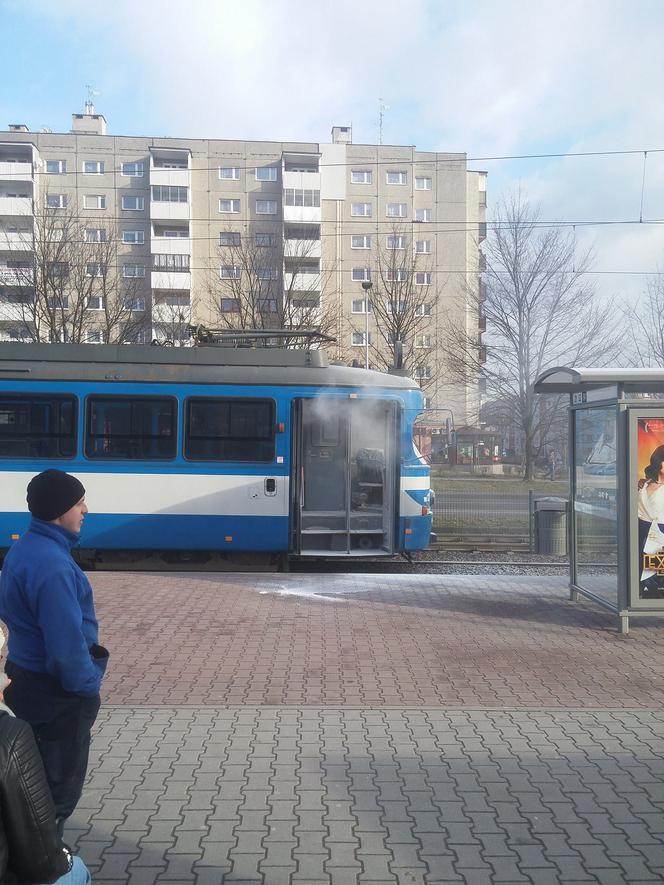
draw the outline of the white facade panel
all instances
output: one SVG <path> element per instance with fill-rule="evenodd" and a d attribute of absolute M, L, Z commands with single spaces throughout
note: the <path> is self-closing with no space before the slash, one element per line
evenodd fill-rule
<path fill-rule="evenodd" d="M 151 250 L 152 254 L 169 255 L 191 254 L 191 239 L 187 237 L 151 237 Z"/>
<path fill-rule="evenodd" d="M 320 258 L 322 253 L 321 240 L 310 240 L 284 239 L 284 257 L 307 258 Z"/>
<path fill-rule="evenodd" d="M 286 291 L 320 292 L 321 288 L 321 277 L 320 273 L 304 273 L 300 272 L 295 274 L 287 273 L 284 274 L 284 287 Z"/>
<path fill-rule="evenodd" d="M 161 303 L 152 305 L 152 318 L 153 324 L 164 325 L 168 325 L 175 322 L 180 323 L 192 323 L 192 313 L 191 306 L 183 305 L 170 305 Z"/>
<path fill-rule="evenodd" d="M 17 232 L 12 232 L 0 231 L 0 250 L 17 251 L 33 251 L 33 238 L 31 233 Z"/>

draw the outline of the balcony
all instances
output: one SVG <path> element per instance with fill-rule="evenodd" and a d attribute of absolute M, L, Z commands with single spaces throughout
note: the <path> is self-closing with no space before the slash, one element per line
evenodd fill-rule
<path fill-rule="evenodd" d="M 31 197 L 11 197 L 4 195 L 0 195 L 0 215 L 9 216 L 33 216 L 33 202 Z"/>
<path fill-rule="evenodd" d="M 14 232 L 0 231 L 0 250 L 11 251 L 33 251 L 33 235 L 28 232 Z"/>
<path fill-rule="evenodd" d="M 151 274 L 151 283 L 152 289 L 183 291 L 187 291 L 191 290 L 191 272 L 184 272 L 170 270 L 166 271 L 162 270 L 153 270 Z"/>
<path fill-rule="evenodd" d="M 302 239 L 286 239 L 284 242 L 284 256 L 287 258 L 321 258 L 321 239 L 312 240 Z"/>
<path fill-rule="evenodd" d="M 0 162 L 0 180 L 7 181 L 32 181 L 33 177 L 33 167 L 31 162 Z"/>
<path fill-rule="evenodd" d="M 284 290 L 287 292 L 321 292 L 321 273 L 315 273 L 297 272 L 299 273 L 284 273 Z"/>
<path fill-rule="evenodd" d="M 282 175 L 282 184 L 283 188 L 307 189 L 320 190 L 321 184 L 321 177 L 320 172 L 284 171 Z"/>
<path fill-rule="evenodd" d="M 33 273 L 30 267 L 24 268 L 9 268 L 0 266 L 0 286 L 23 286 L 32 284 L 31 278 Z"/>
<path fill-rule="evenodd" d="M 315 207 L 295 206 L 287 206 L 284 204 L 282 208 L 284 222 L 296 222 L 321 223 L 321 209 L 319 206 Z"/>
<path fill-rule="evenodd" d="M 158 201 L 150 200 L 150 215 L 151 219 L 160 220 L 190 220 L 190 202 L 178 202 Z"/>
<path fill-rule="evenodd" d="M 174 324 L 190 324 L 192 321 L 192 309 L 190 303 L 179 303 L 179 299 L 175 299 L 178 303 L 171 304 L 166 301 L 161 301 L 153 303 L 152 310 L 152 320 L 153 324 L 173 325 Z"/>
<path fill-rule="evenodd" d="M 152 254 L 168 255 L 183 254 L 191 254 L 191 239 L 188 237 L 167 237 L 151 236 L 151 250 Z"/>
<path fill-rule="evenodd" d="M 163 168 L 151 166 L 150 171 L 150 185 L 165 185 L 190 187 L 191 183 L 191 175 L 189 169 L 185 169 Z"/>

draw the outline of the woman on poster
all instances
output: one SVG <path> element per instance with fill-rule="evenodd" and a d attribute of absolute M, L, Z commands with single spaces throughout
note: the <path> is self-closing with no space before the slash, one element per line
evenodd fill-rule
<path fill-rule="evenodd" d="M 640 591 L 641 598 L 664 598 L 664 575 L 643 571 L 643 559 L 649 539 L 655 542 L 655 547 L 664 547 L 664 445 L 660 445 L 652 452 L 649 463 L 644 470 L 644 478 L 639 479 L 638 507 L 639 559 L 641 572 Z"/>

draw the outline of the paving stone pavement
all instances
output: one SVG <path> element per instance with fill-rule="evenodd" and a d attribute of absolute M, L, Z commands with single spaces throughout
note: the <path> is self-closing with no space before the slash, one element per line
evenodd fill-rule
<path fill-rule="evenodd" d="M 102 638 L 112 652 L 84 795 L 65 833 L 92 869 L 95 883 L 235 885 L 452 885 L 516 885 L 652 883 L 664 882 L 664 623 L 638 620 L 627 637 L 617 633 L 614 619 L 599 607 L 568 602 L 564 579 L 503 576 L 379 575 L 133 574 L 92 573 Z"/>
<path fill-rule="evenodd" d="M 563 577 L 336 574 L 308 575 L 91 573 L 103 640 L 113 653 L 104 687 L 105 704 L 292 705 L 578 707 L 664 707 L 664 621 L 634 621 L 628 636 L 617 634 L 615 617 L 588 602 L 570 603 Z"/>
<path fill-rule="evenodd" d="M 548 883 L 658 883 L 664 879 L 663 748 L 664 712 L 640 710 L 448 710 L 432 707 L 404 709 L 353 709 L 240 706 L 224 708 L 104 708 L 97 725 L 86 792 L 65 833 L 93 871 L 95 883 L 183 883 L 251 885 L 388 885 Z"/>

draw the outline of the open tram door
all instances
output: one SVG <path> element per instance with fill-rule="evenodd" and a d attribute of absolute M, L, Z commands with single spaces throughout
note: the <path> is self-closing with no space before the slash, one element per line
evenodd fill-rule
<path fill-rule="evenodd" d="M 394 552 L 397 515 L 396 509 L 398 481 L 398 407 L 393 401 L 330 397 L 295 400 L 293 422 L 293 465 L 291 509 L 291 552 L 304 556 L 389 555 Z"/>

